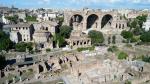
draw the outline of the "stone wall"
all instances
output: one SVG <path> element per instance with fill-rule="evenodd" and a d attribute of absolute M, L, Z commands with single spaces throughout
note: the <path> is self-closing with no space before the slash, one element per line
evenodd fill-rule
<path fill-rule="evenodd" d="M 127 21 L 123 18 L 121 18 L 121 15 L 117 13 L 112 11 L 110 12 L 104 12 L 93 10 L 81 10 L 79 11 L 65 11 L 64 16 L 64 25 L 66 25 L 70 26 L 71 19 L 74 18 L 75 20 L 79 18 L 80 17 L 75 17 L 78 16 L 79 16 L 83 18 L 82 21 L 79 22 L 80 28 L 80 30 L 85 31 L 87 30 L 87 26 L 88 22 L 87 19 L 92 15 L 96 16 L 97 18 L 97 20 L 95 22 L 96 27 L 93 26 L 92 29 L 100 31 L 102 30 L 101 26 L 102 20 L 104 16 L 108 15 L 112 17 L 111 26 L 111 28 L 122 29 L 126 28 L 127 26 Z"/>

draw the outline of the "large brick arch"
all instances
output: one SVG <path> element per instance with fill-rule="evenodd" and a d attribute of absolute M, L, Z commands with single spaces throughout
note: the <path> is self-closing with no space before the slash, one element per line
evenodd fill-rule
<path fill-rule="evenodd" d="M 97 14 L 92 14 L 88 15 L 88 17 L 86 19 L 86 23 L 87 21 L 86 27 L 87 29 L 95 27 L 93 28 L 97 28 L 98 27 L 98 23 L 99 17 Z"/>
<path fill-rule="evenodd" d="M 101 27 L 103 26 L 101 24 L 103 20 L 102 21 L 103 17 L 104 17 L 108 15 L 112 17 L 111 25 L 110 28 L 114 28 L 118 29 L 121 28 L 119 29 L 124 28 L 126 28 L 126 24 L 127 24 L 126 20 L 121 20 L 119 19 L 120 15 L 117 13 L 113 11 L 109 12 L 105 12 L 93 10 L 81 10 L 77 11 L 68 11 L 64 13 L 64 25 L 66 25 L 70 26 L 71 19 L 74 15 L 78 15 L 83 17 L 83 19 L 80 25 L 77 29 L 82 30 L 80 31 L 85 31 L 89 29 L 88 27 L 92 27 L 90 29 L 92 28 L 92 30 L 96 30 L 100 31 L 106 29 Z M 95 26 L 87 25 L 89 24 L 88 22 L 88 18 L 92 15 L 98 17 L 98 19 L 96 21 Z M 121 25 L 121 27 L 119 26 L 117 25 Z M 93 19 L 95 19 L 94 17 Z"/>
<path fill-rule="evenodd" d="M 72 26 L 74 21 L 77 21 L 77 18 L 79 18 L 79 21 L 77 22 L 81 23 L 84 19 L 83 15 L 79 14 L 73 14 L 69 19 L 69 26 Z"/>
<path fill-rule="evenodd" d="M 108 13 L 104 14 L 101 18 L 101 21 L 100 25 L 101 23 L 101 28 L 103 28 L 108 22 L 111 26 L 112 25 L 113 17 L 114 19 L 113 15 L 112 15 Z"/>

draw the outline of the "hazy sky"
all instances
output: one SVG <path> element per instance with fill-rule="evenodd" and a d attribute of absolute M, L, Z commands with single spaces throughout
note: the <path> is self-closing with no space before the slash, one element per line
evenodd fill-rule
<path fill-rule="evenodd" d="M 150 6 L 150 0 L 0 0 L 0 5 L 10 6 L 13 5 L 16 7 L 23 8 L 76 8 L 76 9 L 85 7 L 94 8 L 107 8 L 105 9 L 111 8 L 109 9 L 116 8 L 132 8 L 139 9 L 148 8 L 149 10 Z"/>

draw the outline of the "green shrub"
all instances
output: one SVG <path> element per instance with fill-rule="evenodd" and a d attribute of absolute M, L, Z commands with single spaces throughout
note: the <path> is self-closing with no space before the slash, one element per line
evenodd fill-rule
<path fill-rule="evenodd" d="M 131 81 L 127 80 L 126 79 L 125 84 L 131 84 Z"/>
<path fill-rule="evenodd" d="M 133 46 L 131 44 L 127 44 L 124 46 L 131 48 Z"/>
<path fill-rule="evenodd" d="M 120 60 L 125 59 L 128 57 L 127 53 L 123 52 L 120 52 L 118 55 L 118 59 L 122 59 Z"/>
<path fill-rule="evenodd" d="M 47 47 L 46 52 L 50 52 L 51 50 L 52 49 L 48 48 Z"/>
<path fill-rule="evenodd" d="M 32 45 L 34 44 L 30 42 L 29 43 L 21 42 L 22 43 L 17 43 L 15 46 L 16 51 L 21 52 L 26 52 L 26 49 L 28 49 L 30 53 L 31 53 L 31 52 L 33 49 Z"/>
<path fill-rule="evenodd" d="M 13 48 L 13 42 L 10 40 L 9 35 L 5 34 L 6 33 L 1 30 L 0 31 L 0 51 L 4 50 L 7 51 Z"/>
<path fill-rule="evenodd" d="M 15 23 L 17 23 L 18 17 L 17 15 L 13 15 L 15 16 L 10 16 L 4 17 L 7 19 Z"/>
<path fill-rule="evenodd" d="M 33 72 L 33 69 L 28 69 L 29 72 Z"/>
<path fill-rule="evenodd" d="M 139 40 L 134 37 L 132 37 L 131 40 L 132 44 L 133 42 L 137 42 Z"/>
<path fill-rule="evenodd" d="M 128 43 L 130 42 L 133 37 L 133 33 L 130 31 L 123 30 L 121 33 L 121 36 L 125 39 L 126 39 Z"/>
<path fill-rule="evenodd" d="M 65 38 L 69 38 L 72 30 L 74 29 L 70 26 L 64 25 L 60 27 L 60 35 L 64 37 Z"/>
<path fill-rule="evenodd" d="M 140 38 L 141 41 L 144 42 L 150 42 L 150 37 L 149 39 L 150 35 L 150 31 L 143 33 Z"/>
<path fill-rule="evenodd" d="M 126 39 L 129 39 L 133 37 L 133 33 L 132 32 L 123 30 L 121 33 L 121 36 Z"/>
<path fill-rule="evenodd" d="M 109 52 L 114 52 L 118 51 L 118 50 L 117 46 L 111 46 L 106 50 Z"/>
<path fill-rule="evenodd" d="M 25 52 L 26 50 L 26 43 L 22 42 L 21 43 L 17 43 L 15 47 L 16 51 L 21 52 Z"/>
<path fill-rule="evenodd" d="M 81 48 L 77 48 L 78 53 L 79 52 L 87 50 L 92 51 L 96 48 L 93 46 L 92 47 L 88 47 L 82 48 L 84 47 Z"/>
<path fill-rule="evenodd" d="M 92 45 L 95 45 L 103 43 L 105 39 L 104 38 L 103 33 L 98 31 L 92 30 L 90 31 L 89 31 L 88 35 L 90 39 L 91 37 L 91 41 Z"/>
<path fill-rule="evenodd" d="M 33 54 L 34 54 L 35 51 L 31 50 L 30 53 Z"/>
<path fill-rule="evenodd" d="M 25 19 L 29 22 L 30 21 L 37 22 L 37 20 L 35 16 L 27 16 Z"/>
<path fill-rule="evenodd" d="M 150 57 L 148 56 L 142 56 L 142 61 L 150 63 Z"/>
<path fill-rule="evenodd" d="M 60 32 L 55 34 L 53 37 L 53 40 L 56 44 L 57 45 L 58 43 L 59 47 L 65 47 L 67 44 L 68 43 L 64 40 L 67 39 L 70 37 L 71 32 L 73 29 L 71 26 L 63 25 L 60 27 L 60 31 L 59 29 Z"/>

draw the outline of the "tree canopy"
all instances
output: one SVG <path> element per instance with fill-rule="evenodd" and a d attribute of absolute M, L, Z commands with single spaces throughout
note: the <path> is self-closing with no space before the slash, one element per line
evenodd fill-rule
<path fill-rule="evenodd" d="M 143 24 L 146 20 L 147 19 L 147 15 L 140 15 L 142 16 L 137 16 L 136 18 L 131 21 L 128 22 L 130 28 L 133 33 L 133 34 L 137 36 L 142 34 L 143 32 L 144 34 L 144 29 L 142 28 Z"/>
<path fill-rule="evenodd" d="M 37 20 L 36 16 L 28 16 L 24 19 L 27 19 L 25 20 L 29 22 L 30 21 L 37 22 Z"/>
<path fill-rule="evenodd" d="M 70 36 L 71 32 L 73 28 L 69 26 L 64 25 L 60 27 L 60 32 L 55 34 L 53 38 L 53 40 L 57 43 L 59 47 L 62 47 L 66 45 L 67 44 L 65 40 L 67 37 L 67 40 Z"/>
<path fill-rule="evenodd" d="M 146 22 L 147 16 L 148 15 L 140 15 L 142 16 L 137 16 L 134 20 L 129 22 L 129 27 L 132 28 L 137 28 L 138 27 L 142 28 L 143 22 Z"/>
<path fill-rule="evenodd" d="M 116 46 L 111 46 L 106 50 L 110 52 L 114 52 L 118 51 L 118 47 Z"/>
<path fill-rule="evenodd" d="M 15 23 L 19 22 L 18 21 L 18 16 L 16 15 L 12 16 L 6 16 L 5 18 Z"/>
<path fill-rule="evenodd" d="M 137 20 L 133 20 L 135 21 L 132 21 L 129 25 L 130 28 L 137 28 L 138 24 Z"/>
<path fill-rule="evenodd" d="M 92 51 L 96 48 L 93 46 L 91 47 L 85 47 L 77 48 L 78 53 L 79 52 L 88 50 L 91 51 Z"/>
<path fill-rule="evenodd" d="M 65 38 L 69 38 L 72 30 L 73 28 L 69 26 L 64 25 L 60 27 L 60 35 L 64 37 Z"/>
<path fill-rule="evenodd" d="M 144 33 L 140 36 L 140 40 L 143 42 L 150 42 L 150 31 Z"/>
<path fill-rule="evenodd" d="M 53 39 L 56 43 L 56 45 L 57 43 L 59 47 L 65 46 L 65 38 L 61 35 L 59 34 L 61 33 L 59 33 L 55 34 L 55 36 L 53 38 Z"/>
<path fill-rule="evenodd" d="M 28 51 L 31 52 L 33 48 L 32 47 L 33 43 L 29 42 L 30 43 L 20 42 L 22 43 L 17 43 L 15 46 L 16 51 L 21 52 L 26 52 L 26 49 L 30 50 Z"/>
<path fill-rule="evenodd" d="M 142 15 L 135 18 L 139 21 L 138 22 L 139 25 L 142 29 L 143 22 L 146 22 L 147 16 L 148 15 L 143 15 L 145 14 Z"/>
<path fill-rule="evenodd" d="M 139 27 L 136 28 L 132 30 L 133 34 L 137 36 L 143 34 L 144 33 L 144 29 Z"/>
<path fill-rule="evenodd" d="M 0 31 L 0 51 L 5 50 L 7 51 L 12 48 L 13 44 L 9 38 L 9 35 L 5 34 L 1 29 Z"/>
<path fill-rule="evenodd" d="M 150 56 L 146 55 L 148 56 L 142 56 L 142 61 L 149 63 L 150 63 Z"/>
<path fill-rule="evenodd" d="M 59 22 L 59 23 L 61 27 L 64 20 L 64 17 L 58 17 L 56 18 Z"/>
<path fill-rule="evenodd" d="M 97 31 L 93 30 L 91 30 L 88 34 L 88 35 L 91 39 L 92 44 L 95 45 L 99 44 L 104 42 L 104 38 L 102 32 Z"/>
<path fill-rule="evenodd" d="M 133 37 L 133 33 L 129 31 L 124 30 L 121 32 L 121 36 L 126 39 L 129 40 L 131 40 Z"/>

